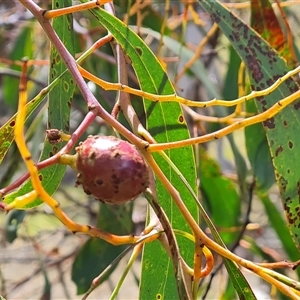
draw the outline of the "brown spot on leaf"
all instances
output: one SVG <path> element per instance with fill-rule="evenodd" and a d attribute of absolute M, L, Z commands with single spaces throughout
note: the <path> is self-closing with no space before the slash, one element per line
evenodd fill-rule
<path fill-rule="evenodd" d="M 218 14 L 214 13 L 212 13 L 211 16 L 212 20 L 216 23 L 219 23 L 221 20 L 220 16 Z"/>
<path fill-rule="evenodd" d="M 284 205 L 284 209 L 287 215 L 290 211 L 290 208 L 285 202 Z"/>
<path fill-rule="evenodd" d="M 288 181 L 287 179 L 282 176 L 281 176 L 278 181 L 279 187 L 283 190 L 281 191 L 285 192 L 287 187 Z"/>
<path fill-rule="evenodd" d="M 263 125 L 269 129 L 274 129 L 275 127 L 275 122 L 273 117 L 269 119 L 267 119 L 267 120 L 263 122 Z"/>
<path fill-rule="evenodd" d="M 282 151 L 283 153 L 283 148 L 281 145 L 276 149 L 275 154 L 275 156 L 278 157 L 278 156 Z"/>
<path fill-rule="evenodd" d="M 294 103 L 294 107 L 297 111 L 300 107 L 300 101 L 296 101 L 298 102 Z"/>
<path fill-rule="evenodd" d="M 140 56 L 142 56 L 143 52 L 141 48 L 139 47 L 135 47 L 135 49 L 136 53 Z"/>
<path fill-rule="evenodd" d="M 68 124 L 67 123 L 64 127 L 64 131 L 67 132 L 69 132 L 70 128 Z"/>
<path fill-rule="evenodd" d="M 181 114 L 178 119 L 179 123 L 183 123 L 184 122 L 184 118 Z"/>
<path fill-rule="evenodd" d="M 256 59 L 258 58 L 250 54 L 246 56 L 247 64 L 253 78 L 256 83 L 258 83 L 262 80 L 264 76 L 263 77 L 263 73 L 261 70 L 261 64 L 260 60 Z"/>
<path fill-rule="evenodd" d="M 67 104 L 69 108 L 70 109 L 71 109 L 72 99 L 71 97 L 68 102 L 67 103 Z"/>
<path fill-rule="evenodd" d="M 296 85 L 294 80 L 292 79 L 294 78 L 288 78 L 285 82 L 285 83 L 288 87 L 291 93 L 293 93 L 297 91 L 298 91 L 298 86 Z"/>
<path fill-rule="evenodd" d="M 264 87 L 266 87 L 264 83 L 260 83 L 260 89 L 262 89 L 262 90 L 266 88 Z"/>
<path fill-rule="evenodd" d="M 271 86 L 274 82 L 270 77 L 266 82 L 268 86 Z"/>
<path fill-rule="evenodd" d="M 293 147 L 293 143 L 294 142 L 290 141 L 288 143 L 290 149 L 294 148 Z"/>
<path fill-rule="evenodd" d="M 297 181 L 297 193 L 300 200 L 300 181 Z"/>

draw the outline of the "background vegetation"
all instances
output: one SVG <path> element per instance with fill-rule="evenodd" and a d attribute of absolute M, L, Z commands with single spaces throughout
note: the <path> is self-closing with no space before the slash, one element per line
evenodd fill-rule
<path fill-rule="evenodd" d="M 193 254 L 201 253 L 202 243 L 195 243 L 190 233 L 197 237 L 185 215 L 175 206 L 174 197 L 166 187 L 166 182 L 156 174 L 156 188 L 159 209 L 149 193 L 128 204 L 116 207 L 99 203 L 73 186 L 77 176 L 71 168 L 52 163 L 42 171 L 44 188 L 59 201 L 64 212 L 78 223 L 89 224 L 118 235 L 134 234 L 138 236 L 150 221 L 159 219 L 166 234 L 175 234 L 177 242 L 162 238 L 133 249 L 127 245 L 114 246 L 96 238 L 73 234 L 55 217 L 50 208 L 38 200 L 27 210 L 13 210 L 7 214 L 1 213 L 0 294 L 9 299 L 69 299 L 82 298 L 98 275 L 104 274 L 98 281 L 100 285 L 88 298 L 175 299 L 179 298 L 224 299 L 244 298 L 249 299 L 290 299 L 292 294 L 296 300 L 300 294 L 287 288 L 292 285 L 298 291 L 299 227 L 299 126 L 298 73 L 300 25 L 299 21 L 300 5 L 297 1 L 274 1 L 255 0 L 220 3 L 216 1 L 150 1 L 113 1 L 113 6 L 106 4 L 103 10 L 78 10 L 72 14 L 53 19 L 52 28 L 75 59 L 90 48 L 90 53 L 80 65 L 95 77 L 85 75 L 87 85 L 101 105 L 110 114 L 115 117 L 119 103 L 122 111 L 116 116 L 118 122 L 138 136 L 147 137 L 144 127 L 158 143 L 189 140 L 175 149 L 163 148 L 173 164 L 153 148 L 152 154 L 159 167 L 180 194 L 182 202 L 205 233 L 219 243 L 218 233 L 228 250 L 223 253 L 203 239 L 205 257 L 202 258 L 202 268 L 207 262 L 214 267 L 202 280 L 192 285 L 184 267 L 176 265 L 176 255 L 182 256 L 195 273 L 197 261 Z M 66 143 L 50 144 L 45 136 L 46 129 L 57 129 L 72 133 L 83 125 L 88 112 L 88 104 L 77 80 L 68 72 L 59 80 L 55 79 L 66 69 L 56 43 L 50 49 L 49 29 L 40 27 L 37 16 L 30 13 L 22 1 L 3 1 L 0 5 L 2 20 L 0 24 L 0 104 L 0 191 L 6 204 L 33 189 L 28 181 L 13 191 L 11 185 L 27 171 L 14 140 L 14 116 L 19 98 L 18 86 L 20 81 L 22 58 L 26 56 L 33 62 L 28 71 L 28 118 L 24 126 L 25 137 L 34 161 L 43 161 L 60 150 Z M 112 135 L 125 133 L 104 118 L 98 117 L 83 131 L 80 141 L 91 134 Z M 155 95 L 173 95 L 166 103 L 161 96 L 154 101 L 149 94 L 136 93 L 130 88 L 130 99 L 117 91 L 121 87 L 106 84 L 118 82 Z M 35 1 L 42 9 L 59 8 L 73 3 L 57 1 Z M 246 260 L 237 268 L 230 257 L 223 261 L 222 254 L 235 253 Z M 241 97 L 250 94 L 251 90 L 263 91 L 250 99 Z M 252 265 L 247 270 L 247 262 L 265 263 L 254 270 Z M 214 98 L 227 100 L 219 103 L 208 102 L 207 108 L 203 107 L 205 102 Z M 109 31 L 115 39 L 103 41 Z M 149 210 L 147 199 L 155 209 L 156 215 Z M 165 248 L 180 249 L 168 255 Z M 160 207 L 165 212 L 169 222 L 165 222 Z M 101 87 L 95 82 L 97 78 L 104 80 Z M 129 272 L 123 285 L 121 276 Z M 197 206 L 192 191 L 200 201 Z M 126 56 L 120 54 L 120 44 Z M 214 257 L 214 264 L 211 260 L 210 250 Z M 188 99 L 196 102 L 183 103 Z"/>

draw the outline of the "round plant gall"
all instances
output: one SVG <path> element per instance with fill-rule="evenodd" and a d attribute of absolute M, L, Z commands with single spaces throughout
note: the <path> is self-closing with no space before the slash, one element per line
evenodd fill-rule
<path fill-rule="evenodd" d="M 132 200 L 142 193 L 148 187 L 149 181 L 149 175 L 147 166 L 143 158 L 136 148 L 132 144 L 112 136 L 89 136 L 85 141 L 80 143 L 76 149 L 77 153 L 76 167 L 78 171 L 76 185 L 82 185 L 84 192 L 105 203 L 120 204 Z"/>

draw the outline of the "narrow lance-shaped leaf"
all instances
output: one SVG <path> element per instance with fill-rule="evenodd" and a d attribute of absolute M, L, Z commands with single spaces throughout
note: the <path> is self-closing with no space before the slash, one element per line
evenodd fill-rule
<path fill-rule="evenodd" d="M 234 185 L 231 180 L 222 175 L 219 165 L 211 158 L 207 154 L 203 149 L 200 149 L 200 168 L 201 190 L 206 201 L 208 209 L 206 210 L 211 214 L 211 218 L 217 228 L 228 229 L 239 225 L 239 221 L 236 216 L 240 215 L 240 199 Z M 223 240 L 226 245 L 230 245 L 237 237 L 237 233 L 228 233 L 225 229 L 225 233 L 220 233 Z"/>
<path fill-rule="evenodd" d="M 279 187 L 286 216 L 288 225 L 298 249 L 300 248 L 300 218 L 298 217 L 300 193 L 300 181 L 297 175 L 300 167 L 299 155 L 300 141 L 298 137 L 300 128 L 299 120 L 300 116 L 300 102 L 299 99 L 286 108 L 276 116 L 264 121 L 263 124 L 267 137 L 275 172 L 276 180 Z M 203 7 L 218 24 L 230 41 L 248 68 L 251 81 L 252 89 L 261 90 L 268 87 L 276 80 L 288 72 L 288 68 L 282 58 L 262 39 L 249 27 L 217 1 L 213 3 L 209 1 L 200 1 Z M 276 90 L 269 95 L 256 99 L 255 103 L 259 112 L 263 112 L 281 99 L 297 91 L 298 87 L 294 81 L 290 78 L 279 86 Z"/>
<path fill-rule="evenodd" d="M 13 61 L 20 61 L 24 57 L 32 58 L 34 54 L 34 45 L 33 40 L 34 38 L 32 22 L 26 26 L 22 28 L 12 47 L 11 51 L 8 58 Z M 19 83 L 19 79 L 8 76 L 4 76 L 1 80 L 2 95 L 1 100 L 8 105 L 10 105 L 13 110 L 17 107 L 18 99 L 18 90 L 16 87 Z M 20 70 L 20 67 L 16 65 L 12 65 L 10 68 L 14 70 Z M 29 68 L 29 72 L 33 68 Z"/>
<path fill-rule="evenodd" d="M 269 189 L 275 181 L 274 170 L 269 152 L 269 148 L 266 135 L 261 124 L 255 124 L 255 125 L 245 128 L 246 146 L 249 160 L 253 169 L 253 172 L 257 180 L 257 188 L 263 190 Z M 271 4 L 268 0 L 251 0 L 251 27 L 256 30 L 278 53 L 281 56 L 288 61 L 292 61 L 292 52 L 288 50 L 290 49 Z M 246 102 L 246 111 L 251 114 L 257 112 L 257 108 L 253 102 Z"/>
<path fill-rule="evenodd" d="M 245 128 L 246 142 L 248 156 L 252 166 L 255 175 L 257 179 L 257 191 L 270 221 L 281 242 L 283 247 L 291 260 L 293 261 L 297 260 L 298 251 L 291 238 L 291 236 L 287 235 L 289 229 L 284 225 L 284 221 L 281 214 L 270 199 L 267 194 L 262 192 L 270 187 L 275 179 L 266 136 L 261 124 L 257 124 L 253 126 Z M 251 25 L 276 51 L 277 49 L 279 55 L 286 59 L 287 62 L 293 62 L 293 51 L 290 51 L 289 46 L 285 38 L 276 15 L 269 1 L 261 0 L 251 0 Z M 247 102 L 247 112 L 255 113 L 257 110 L 253 102 Z M 298 275 L 300 271 L 297 269 Z"/>

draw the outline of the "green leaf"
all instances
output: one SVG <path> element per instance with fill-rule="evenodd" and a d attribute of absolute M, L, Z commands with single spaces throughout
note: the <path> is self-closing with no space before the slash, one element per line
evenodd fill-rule
<path fill-rule="evenodd" d="M 231 281 L 240 299 L 255 300 L 256 300 L 256 298 L 249 284 L 240 270 L 236 264 L 236 263 L 228 259 L 223 258 L 224 264 L 228 272 Z M 215 230 L 215 227 L 211 220 L 207 218 L 206 222 L 211 231 L 216 242 L 223 247 L 226 248 L 226 247 L 219 235 L 218 231 Z"/>
<path fill-rule="evenodd" d="M 229 100 L 236 99 L 238 96 L 238 81 L 239 71 L 241 63 L 241 60 L 234 48 L 230 45 L 229 48 L 229 63 L 224 83 L 223 90 L 222 94 L 224 98 Z"/>
<path fill-rule="evenodd" d="M 228 277 L 227 284 L 226 288 L 224 292 L 220 298 L 220 299 L 225 300 L 231 300 L 236 298 L 236 292 L 231 280 L 230 281 L 230 277 L 229 279 Z"/>
<path fill-rule="evenodd" d="M 44 262 L 41 262 L 42 266 L 42 270 L 44 281 L 43 292 L 40 298 L 41 299 L 45 300 L 47 299 L 51 299 L 51 291 L 52 285 L 47 273 L 47 271 L 43 263 Z"/>
<path fill-rule="evenodd" d="M 227 245 L 233 242 L 236 237 L 236 233 L 226 233 L 226 230 L 239 225 L 238 217 L 240 214 L 241 206 L 241 202 L 234 185 L 231 180 L 222 175 L 219 165 L 214 160 L 208 156 L 204 150 L 200 148 L 200 154 L 199 163 L 200 167 L 201 189 L 204 197 L 207 210 L 210 215 L 213 222 L 216 227 L 221 229 L 221 234 L 222 239 Z M 222 229 L 225 229 L 225 233 L 222 233 Z"/>
<path fill-rule="evenodd" d="M 0 163 L 1 163 L 5 156 L 14 139 L 14 130 L 15 126 L 16 114 L 10 118 L 0 129 Z M 27 109 L 26 119 L 30 116 L 33 111 L 40 105 L 44 98 L 44 97 L 41 96 L 36 98 L 32 100 L 26 105 Z"/>
<path fill-rule="evenodd" d="M 225 99 L 232 100 L 237 98 L 239 93 L 238 94 L 239 86 L 238 88 L 239 82 L 239 74 L 241 62 L 240 58 L 232 46 L 229 46 L 229 63 L 224 83 L 223 90 L 223 98 Z M 240 151 L 239 147 L 236 145 L 233 134 L 229 134 L 227 137 L 232 149 L 233 154 L 235 159 L 235 164 L 237 172 L 241 194 L 241 201 L 245 200 L 248 196 L 248 194 L 246 186 L 245 181 L 247 174 L 247 166 L 244 158 Z M 234 107 L 229 107 L 226 109 L 227 115 L 234 112 Z"/>
<path fill-rule="evenodd" d="M 20 32 L 19 36 L 18 36 L 10 54 L 8 59 L 20 61 L 23 57 L 27 57 L 30 59 L 33 57 L 34 53 L 33 30 L 33 26 L 29 22 L 29 25 L 24 27 Z M 19 83 L 19 79 L 10 77 L 5 77 L 2 83 L 3 87 L 3 98 L 6 104 L 10 105 L 11 107 L 15 107 L 17 104 L 18 95 L 18 91 L 17 87 Z M 18 66 L 12 66 L 11 68 L 16 70 L 21 68 Z"/>
<path fill-rule="evenodd" d="M 261 124 L 257 124 L 245 129 L 246 139 L 246 144 L 248 155 L 250 161 L 260 189 L 268 190 L 275 181 L 274 170 L 270 155 L 269 147 L 265 133 Z M 292 62 L 292 53 L 289 49 L 288 43 L 286 41 L 284 35 L 271 4 L 269 1 L 253 0 L 251 2 L 251 27 L 255 30 L 275 49 L 276 49 L 281 56 L 286 58 L 287 61 Z M 248 102 L 246 105 L 248 113 L 256 113 L 257 110 L 253 102 Z"/>
<path fill-rule="evenodd" d="M 119 20 L 101 9 L 92 11 L 99 20 L 102 25 L 108 29 L 118 42 L 131 60 L 142 90 L 148 92 L 159 94 L 173 94 L 174 90 L 171 83 L 159 62 L 155 56 L 144 43 L 131 29 L 127 27 Z M 145 299 L 155 299 L 158 294 L 165 299 L 174 299 L 178 298 L 173 268 L 170 260 L 164 249 L 157 242 L 145 244 L 143 256 L 142 277 L 140 291 L 140 298 Z M 152 136 L 159 142 L 165 142 L 190 138 L 183 116 L 180 106 L 176 103 L 155 103 L 145 100 L 145 106 L 147 121 L 147 127 Z M 182 173 L 196 192 L 196 179 L 193 152 L 192 147 L 186 147 L 166 152 L 167 154 Z M 161 183 L 157 180 L 157 190 L 159 202 L 166 213 L 174 228 L 180 228 L 181 230 L 191 232 L 186 222 Z M 185 186 L 167 163 L 158 155 L 153 155 L 164 173 L 180 193 L 184 203 L 197 221 L 197 207 L 192 197 Z M 188 242 L 183 238 L 179 237 L 178 242 L 182 256 L 190 264 L 192 263 L 194 250 Z"/>
<path fill-rule="evenodd" d="M 264 129 L 261 124 L 257 124 L 245 128 L 245 141 L 247 152 L 248 157 L 252 167 L 253 173 L 257 181 L 257 186 L 262 190 L 268 190 L 275 182 L 274 169 L 271 158 L 268 144 Z M 246 109 L 248 113 L 256 113 L 257 109 L 253 102 L 246 102 Z"/>
<path fill-rule="evenodd" d="M 52 89 L 49 94 L 48 115 L 48 127 L 61 130 L 68 134 L 69 130 L 70 106 L 75 88 L 74 80 L 70 74 L 66 72 Z M 72 32 L 73 30 L 72 15 L 71 14 L 53 19 L 53 27 L 71 54 L 74 54 L 73 36 Z M 56 164 L 40 171 L 43 186 L 48 193 L 52 195 L 59 185 L 65 173 L 66 166 L 57 164 Z M 61 74 L 65 71 L 66 67 L 53 46 L 51 52 L 51 56 L 50 81 L 54 81 Z M 60 150 L 64 146 L 60 144 L 51 145 L 46 138 L 40 160 L 45 160 Z M 32 186 L 29 180 L 16 191 L 4 197 L 4 201 L 7 203 L 14 201 L 15 197 L 25 194 L 32 190 Z M 69 6 L 73 3 L 70 0 L 66 1 L 60 0 L 62 1 L 53 1 L 53 7 L 55 8 Z M 44 203 L 39 199 L 37 199 L 25 208 L 31 208 Z"/>
<path fill-rule="evenodd" d="M 25 212 L 20 210 L 15 210 L 11 212 L 10 213 L 7 219 L 5 229 L 5 234 L 6 240 L 10 243 L 11 243 L 16 239 L 17 235 L 17 231 L 19 227 L 20 224 L 22 223 L 25 216 Z"/>
<path fill-rule="evenodd" d="M 298 249 L 300 249 L 300 219 L 298 215 L 300 191 L 300 181 L 297 175 L 300 167 L 299 155 L 300 141 L 298 137 L 300 127 L 299 120 L 300 114 L 299 109 L 300 105 L 300 101 L 298 100 L 277 115 L 263 122 L 264 127 L 268 141 L 275 171 L 276 180 L 279 187 L 283 205 L 286 215 L 289 228 Z M 248 69 L 251 80 L 252 89 L 257 90 L 261 90 L 269 86 L 289 71 L 283 59 L 279 57 L 276 52 L 248 26 L 235 16 L 218 2 L 200 1 L 203 7 L 218 24 L 241 57 Z M 281 99 L 297 91 L 298 87 L 294 81 L 290 78 L 279 86 L 275 91 L 270 94 L 255 100 L 258 112 L 263 112 Z"/>
<path fill-rule="evenodd" d="M 245 129 L 247 153 L 253 169 L 254 174 L 257 179 L 257 184 L 260 189 L 266 190 L 270 188 L 275 181 L 274 170 L 270 155 L 267 139 L 263 128 L 261 124 L 256 124 L 256 125 L 246 128 Z M 271 5 L 269 1 L 251 0 L 251 27 L 255 30 L 274 48 L 278 51 L 282 52 L 282 54 L 286 53 L 288 49 L 288 44 L 287 44 L 279 23 Z M 248 113 L 256 113 L 257 109 L 252 101 L 245 104 Z"/>

